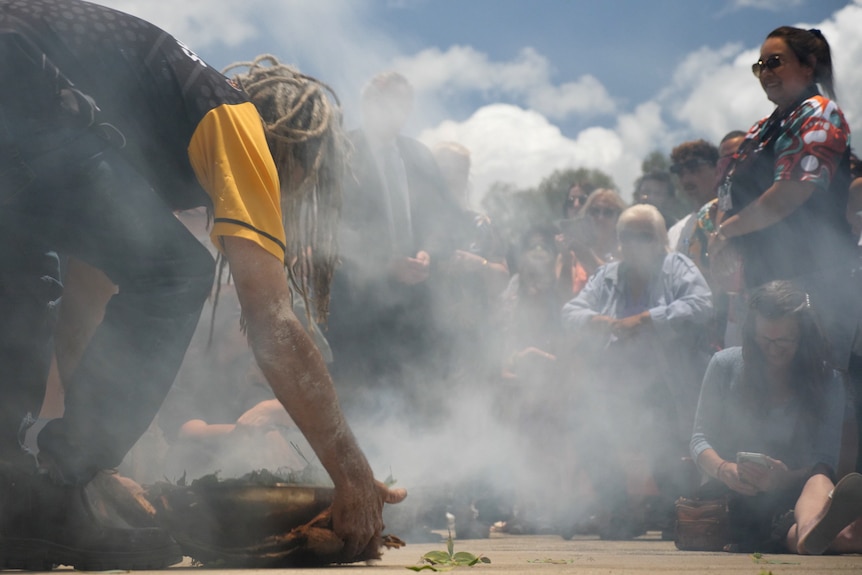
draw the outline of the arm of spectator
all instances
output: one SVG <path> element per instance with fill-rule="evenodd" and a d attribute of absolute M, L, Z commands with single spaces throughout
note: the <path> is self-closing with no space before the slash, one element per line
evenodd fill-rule
<path fill-rule="evenodd" d="M 424 251 L 419 251 L 415 257 L 398 258 L 391 261 L 390 272 L 395 279 L 399 282 L 408 285 L 415 285 L 426 281 L 430 275 L 430 266 L 431 258 L 428 252 Z"/>
<path fill-rule="evenodd" d="M 535 347 L 527 347 L 511 355 L 504 364 L 503 373 L 503 378 L 508 379 L 518 378 L 519 372 L 536 370 L 542 364 L 556 361 L 556 356 L 552 354 Z"/>
<path fill-rule="evenodd" d="M 501 294 L 506 287 L 510 278 L 510 274 L 508 266 L 505 259 L 501 258 L 497 260 L 489 259 L 487 266 L 484 266 L 483 272 L 485 280 L 486 290 L 490 298 L 494 298 Z"/>
<path fill-rule="evenodd" d="M 720 223 L 720 234 L 717 234 L 719 243 L 724 238 L 729 239 L 764 229 L 781 221 L 792 213 L 809 199 L 817 187 L 815 183 L 807 181 L 778 180 L 759 197 L 735 215 L 728 218 Z M 711 241 L 710 252 L 719 250 L 713 250 Z"/>
<path fill-rule="evenodd" d="M 694 263 L 685 256 L 677 253 L 670 256 L 669 269 L 673 300 L 666 305 L 661 305 L 651 308 L 649 312 L 652 324 L 659 335 L 668 337 L 676 334 L 685 326 L 695 325 L 699 326 L 708 324 L 712 316 L 712 296 L 711 291 L 703 275 Z"/>
<path fill-rule="evenodd" d="M 690 444 L 690 452 L 694 461 L 700 465 L 700 455 L 708 450 L 716 451 L 709 439 L 721 433 L 726 423 L 723 408 L 729 394 L 730 384 L 730 379 L 733 375 L 731 365 L 732 358 L 727 356 L 734 351 L 723 351 L 715 354 L 710 360 L 701 385 L 700 394 L 695 416 L 692 438 Z M 708 475 L 715 477 L 714 469 L 700 468 Z"/>
<path fill-rule="evenodd" d="M 254 429 L 259 430 L 269 428 L 276 426 L 289 427 L 295 427 L 294 423 L 279 401 L 276 398 L 259 402 L 244 413 L 237 419 L 236 424 L 237 431 Z"/>
<path fill-rule="evenodd" d="M 209 424 L 205 421 L 200 419 L 194 419 L 188 421 L 181 426 L 178 433 L 178 439 L 206 440 L 226 435 L 234 431 L 236 425 L 230 424 Z"/>
<path fill-rule="evenodd" d="M 605 274 L 603 270 L 599 270 L 596 274 L 591 277 L 578 295 L 565 304 L 562 310 L 562 321 L 564 329 L 571 334 L 577 334 L 585 327 L 593 323 L 593 318 L 601 315 L 600 313 L 605 295 Z"/>
<path fill-rule="evenodd" d="M 461 271 L 479 274 L 489 289 L 489 295 L 495 296 L 501 293 L 507 284 L 509 277 L 509 271 L 504 259 L 501 261 L 495 261 L 467 251 L 458 249 L 454 253 L 450 261 L 455 268 Z"/>

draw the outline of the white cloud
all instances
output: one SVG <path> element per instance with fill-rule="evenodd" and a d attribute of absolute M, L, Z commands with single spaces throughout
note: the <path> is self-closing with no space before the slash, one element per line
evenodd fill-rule
<path fill-rule="evenodd" d="M 464 122 L 445 121 L 435 128 L 423 131 L 419 138 L 431 147 L 439 141 L 453 140 L 461 143 L 471 150 L 473 162 L 471 176 L 474 192 L 473 202 L 478 204 L 482 196 L 494 182 L 506 182 L 522 188 L 534 186 L 556 169 L 585 167 L 602 169 L 613 176 L 624 195 L 629 195 L 631 184 L 638 175 L 642 158 L 659 144 L 666 129 L 659 115 L 659 105 L 648 103 L 637 108 L 634 113 L 622 115 L 614 129 L 594 127 L 581 131 L 575 139 L 568 138 L 541 113 L 507 104 L 493 104 L 481 108 Z"/>
<path fill-rule="evenodd" d="M 830 43 L 835 69 L 836 86 L 838 101 L 849 123 L 862 133 L 862 100 L 858 96 L 862 91 L 862 75 L 859 71 L 859 63 L 862 59 L 862 37 L 859 33 L 862 28 L 862 0 L 856 0 L 856 2 L 841 9 L 829 20 L 817 25 Z"/>
<path fill-rule="evenodd" d="M 803 4 L 803 0 L 732 0 L 730 7 L 732 9 L 741 9 L 750 8 L 773 11 L 777 12 L 789 8 L 795 7 Z"/>
<path fill-rule="evenodd" d="M 469 46 L 453 46 L 444 51 L 437 48 L 426 49 L 412 56 L 395 59 L 393 67 L 405 74 L 418 91 L 438 94 L 442 97 L 464 92 L 479 92 L 489 99 L 502 97 L 522 103 L 552 119 L 564 119 L 576 114 L 587 117 L 613 113 L 616 105 L 604 87 L 594 76 L 586 75 L 576 80 L 557 85 L 552 82 L 553 70 L 547 58 L 532 48 L 523 48 L 514 60 L 498 62 L 490 60 L 487 55 Z"/>
<path fill-rule="evenodd" d="M 675 120 L 681 124 L 682 130 L 716 142 L 731 129 L 747 130 L 754 121 L 770 112 L 773 106 L 765 97 L 756 79 L 751 73 L 750 66 L 757 58 L 758 51 L 754 49 L 744 50 L 741 45 L 733 44 L 714 50 L 703 48 L 692 53 L 676 70 L 672 86 L 659 96 L 659 100 Z"/>
<path fill-rule="evenodd" d="M 506 104 L 492 104 L 480 109 L 464 122 L 446 121 L 436 128 L 423 132 L 419 138 L 429 145 L 446 140 L 458 141 L 470 149 L 472 153 L 473 167 L 471 175 L 474 190 L 481 193 L 491 184 L 497 181 L 509 182 L 523 188 L 532 185 L 555 168 L 570 165 L 577 154 L 577 148 L 574 142 L 564 137 L 558 128 L 537 112 Z"/>

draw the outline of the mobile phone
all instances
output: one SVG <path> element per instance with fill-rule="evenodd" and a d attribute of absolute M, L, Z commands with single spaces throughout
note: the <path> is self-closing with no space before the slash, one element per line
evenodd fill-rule
<path fill-rule="evenodd" d="M 750 452 L 738 452 L 736 456 L 737 464 L 745 462 L 760 465 L 764 467 L 769 467 L 770 463 L 768 458 L 765 454 Z"/>

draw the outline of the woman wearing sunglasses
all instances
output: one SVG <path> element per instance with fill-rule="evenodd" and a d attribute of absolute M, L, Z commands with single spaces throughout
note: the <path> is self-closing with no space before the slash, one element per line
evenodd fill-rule
<path fill-rule="evenodd" d="M 625 208 L 625 203 L 617 192 L 610 189 L 604 188 L 595 191 L 588 197 L 579 215 L 588 220 L 591 231 L 589 246 L 593 258 L 585 258 L 583 263 L 590 275 L 600 266 L 619 258 L 619 248 L 616 228 L 619 216 Z"/>
<path fill-rule="evenodd" d="M 841 301 L 841 296 L 832 288 L 846 285 L 839 270 L 851 260 L 853 248 L 844 215 L 849 181 L 849 126 L 835 101 L 832 59 L 829 45 L 821 32 L 784 26 L 771 32 L 762 45 L 759 60 L 751 66 L 768 99 L 776 105 L 774 112 L 751 128 L 728 168 L 718 192 L 720 224 L 710 241 L 709 249 L 714 278 L 733 276 L 737 285 L 724 285 L 732 291 L 748 290 L 772 280 L 793 279 L 805 288 L 818 305 L 836 361 L 845 363 L 849 350 L 844 349 L 852 334 L 842 334 L 837 306 L 826 304 Z M 728 274 L 735 266 L 726 264 L 737 252 L 742 265 L 742 274 Z"/>
<path fill-rule="evenodd" d="M 557 247 L 559 254 L 557 262 L 557 288 L 562 304 L 578 294 L 586 283 L 588 278 L 602 265 L 619 258 L 619 249 L 617 241 L 616 226 L 620 214 L 625 208 L 625 203 L 615 191 L 605 188 L 600 188 L 587 195 L 576 214 L 571 211 L 567 202 L 565 209 L 566 219 L 559 222 L 561 232 L 557 237 Z M 572 190 L 579 190 L 580 186 L 574 186 Z"/>

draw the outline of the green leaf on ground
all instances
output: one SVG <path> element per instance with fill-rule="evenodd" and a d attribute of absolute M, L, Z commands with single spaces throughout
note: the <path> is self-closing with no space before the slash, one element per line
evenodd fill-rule
<path fill-rule="evenodd" d="M 454 550 L 454 541 L 450 532 L 447 542 L 447 551 L 434 550 L 424 554 L 420 559 L 420 565 L 410 566 L 406 568 L 416 572 L 425 570 L 436 571 L 447 571 L 457 567 L 472 567 L 480 563 L 489 564 L 492 560 L 483 556 L 461 551 L 456 553 Z"/>

